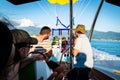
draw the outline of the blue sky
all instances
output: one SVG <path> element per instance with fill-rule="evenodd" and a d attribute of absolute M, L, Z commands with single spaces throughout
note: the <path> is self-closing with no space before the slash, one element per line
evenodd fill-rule
<path fill-rule="evenodd" d="M 13 24 L 18 27 L 30 26 L 35 26 L 42 27 L 44 25 L 49 25 L 51 27 L 56 27 L 56 19 L 57 15 L 58 17 L 63 24 L 67 26 L 69 25 L 69 4 L 62 5 L 58 4 L 52 4 L 47 1 L 48 0 L 43 0 L 29 3 L 20 5 L 14 5 L 5 0 L 0 0 L 0 16 L 4 16 L 10 18 L 8 19 L 12 20 Z M 102 31 L 111 31 L 120 32 L 120 7 L 116 6 L 106 2 L 104 2 L 104 3 L 99 14 L 95 27 L 95 30 Z M 83 24 L 85 25 L 87 30 L 90 30 L 93 20 L 99 4 L 101 0 L 78 0 L 75 4 L 74 2 L 73 9 L 74 23 L 73 27 L 76 27 L 77 24 Z M 58 27 L 62 25 L 57 26 Z"/>

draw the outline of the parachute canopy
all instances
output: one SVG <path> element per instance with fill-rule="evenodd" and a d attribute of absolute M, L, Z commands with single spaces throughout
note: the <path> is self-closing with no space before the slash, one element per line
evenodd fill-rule
<path fill-rule="evenodd" d="M 59 5 L 69 4 L 70 0 L 48 0 L 49 3 L 54 4 L 61 4 Z M 77 2 L 79 0 L 73 0 L 73 4 Z"/>

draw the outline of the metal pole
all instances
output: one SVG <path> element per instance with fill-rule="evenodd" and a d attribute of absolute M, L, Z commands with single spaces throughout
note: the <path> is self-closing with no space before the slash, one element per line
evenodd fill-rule
<path fill-rule="evenodd" d="M 97 11 L 92 25 L 91 28 L 89 37 L 89 41 L 91 41 L 92 36 L 95 24 L 98 16 L 101 8 L 103 4 L 104 0 L 100 0 L 102 1 L 100 3 Z"/>
<path fill-rule="evenodd" d="M 72 69 L 72 56 L 71 56 L 73 51 L 72 50 L 72 41 L 73 43 L 72 38 L 73 38 L 72 35 L 72 14 L 73 10 L 72 12 L 73 8 L 72 10 L 73 6 L 72 1 L 74 0 L 70 0 L 70 69 Z"/>

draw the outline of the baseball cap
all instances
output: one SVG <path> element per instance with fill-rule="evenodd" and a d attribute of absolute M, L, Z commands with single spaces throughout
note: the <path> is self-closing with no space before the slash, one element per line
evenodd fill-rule
<path fill-rule="evenodd" d="M 15 44 L 19 44 L 19 46 L 26 46 L 28 44 L 37 44 L 38 43 L 37 39 L 33 38 L 29 35 L 27 31 L 20 29 L 14 29 L 12 30 L 11 31 L 11 32 L 13 36 L 13 40 Z"/>

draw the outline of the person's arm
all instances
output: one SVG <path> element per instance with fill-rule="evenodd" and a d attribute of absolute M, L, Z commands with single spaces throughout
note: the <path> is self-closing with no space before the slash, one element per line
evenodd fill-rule
<path fill-rule="evenodd" d="M 45 53 L 48 58 L 50 58 L 52 55 L 52 49 L 49 50 Z"/>
<path fill-rule="evenodd" d="M 73 54 L 75 57 L 78 53 L 78 50 L 76 49 L 73 50 Z"/>
<path fill-rule="evenodd" d="M 79 53 L 82 46 L 83 46 L 82 43 L 81 39 L 77 38 L 79 39 L 76 39 L 74 48 L 73 53 L 74 57 L 75 56 Z"/>
<path fill-rule="evenodd" d="M 48 45 L 46 54 L 49 59 L 52 55 L 52 46 L 50 40 L 48 38 L 47 43 L 47 47 Z"/>
<path fill-rule="evenodd" d="M 23 68 L 33 61 L 33 58 L 26 58 L 22 60 L 21 60 L 20 64 L 20 68 Z"/>
<path fill-rule="evenodd" d="M 44 60 L 43 56 L 42 55 L 39 55 L 35 56 L 27 57 L 21 60 L 20 64 L 20 68 L 23 68 L 29 64 L 33 61 L 40 60 Z"/>

